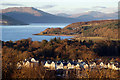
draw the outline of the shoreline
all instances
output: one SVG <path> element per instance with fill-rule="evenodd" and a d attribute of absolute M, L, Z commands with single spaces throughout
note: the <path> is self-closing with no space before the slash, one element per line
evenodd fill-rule
<path fill-rule="evenodd" d="M 37 33 L 39 34 L 33 34 L 31 35 L 36 35 L 41 36 L 39 35 L 50 36 L 70 36 L 77 37 L 79 35 L 67 35 L 61 34 L 63 35 L 59 34 L 41 34 Z"/>
<path fill-rule="evenodd" d="M 79 35 L 70 35 L 58 34 L 41 34 L 37 33 L 39 34 L 33 34 L 31 35 L 44 36 L 64 36 L 73 37 L 70 39 L 83 40 L 96 40 L 94 41 L 99 40 L 108 40 L 119 41 L 120 39 L 115 39 L 111 38 L 109 39 L 106 37 L 97 37 L 99 36 L 91 37 L 83 37 L 85 36 L 79 37 Z"/>

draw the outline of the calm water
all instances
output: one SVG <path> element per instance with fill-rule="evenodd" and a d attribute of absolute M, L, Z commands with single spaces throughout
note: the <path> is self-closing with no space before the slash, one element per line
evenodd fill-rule
<path fill-rule="evenodd" d="M 36 35 L 31 35 L 33 34 L 40 33 L 40 32 L 45 30 L 46 28 L 51 27 L 49 28 L 53 27 L 53 28 L 57 27 L 61 27 L 62 28 L 68 25 L 69 24 L 71 23 L 34 23 L 34 24 L 18 26 L 0 26 L 1 29 L 2 27 L 2 41 L 7 41 L 11 40 L 14 41 L 22 39 L 32 38 L 33 41 L 40 41 L 45 40 L 43 39 L 50 40 L 52 38 L 57 37 L 61 37 L 63 39 L 68 38 L 72 38 L 69 36 L 45 36 L 41 35 L 43 36 L 38 35 L 40 36 Z"/>

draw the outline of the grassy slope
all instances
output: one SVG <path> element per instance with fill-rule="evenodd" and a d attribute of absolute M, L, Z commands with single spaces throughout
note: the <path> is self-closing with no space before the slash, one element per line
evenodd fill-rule
<path fill-rule="evenodd" d="M 62 29 L 58 28 L 48 28 L 42 32 L 37 35 L 54 35 L 52 34 L 57 35 L 77 35 L 79 37 L 106 37 L 110 39 L 110 38 L 117 39 L 118 37 L 118 21 L 116 20 L 102 20 L 98 21 L 94 21 L 86 22 L 81 22 L 73 23 L 67 26 Z"/>

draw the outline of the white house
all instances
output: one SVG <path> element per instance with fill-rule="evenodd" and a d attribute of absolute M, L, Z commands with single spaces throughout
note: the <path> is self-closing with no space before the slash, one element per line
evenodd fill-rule
<path fill-rule="evenodd" d="M 17 69 L 20 69 L 22 66 L 18 61 L 17 65 Z"/>
<path fill-rule="evenodd" d="M 110 63 L 107 64 L 109 65 L 107 65 L 110 70 L 112 68 Z"/>
<path fill-rule="evenodd" d="M 120 70 L 120 68 L 117 69 Z"/>
<path fill-rule="evenodd" d="M 31 62 L 35 62 L 37 61 L 33 58 L 31 58 Z"/>
<path fill-rule="evenodd" d="M 119 68 L 117 67 L 113 70 L 119 70 Z"/>
<path fill-rule="evenodd" d="M 24 61 L 21 62 L 23 66 L 25 63 Z"/>
<path fill-rule="evenodd" d="M 103 66 L 105 64 L 102 62 L 100 62 L 100 66 Z"/>
<path fill-rule="evenodd" d="M 116 67 L 115 70 L 120 70 L 120 65 L 118 64 L 114 67 Z"/>
<path fill-rule="evenodd" d="M 22 66 L 29 67 L 30 67 L 30 62 L 28 61 Z"/>
<path fill-rule="evenodd" d="M 114 70 L 118 70 L 118 68 L 113 64 L 112 63 L 111 68 Z"/>
<path fill-rule="evenodd" d="M 83 60 L 78 59 L 79 64 L 80 63 L 84 61 Z"/>
<path fill-rule="evenodd" d="M 51 65 L 50 63 L 50 68 L 53 69 L 55 69 L 56 64 L 52 61 Z"/>
<path fill-rule="evenodd" d="M 62 62 L 58 65 L 57 63 L 56 68 L 57 69 L 63 69 L 63 63 Z"/>
<path fill-rule="evenodd" d="M 99 64 L 102 69 L 104 67 L 104 63 L 103 62 L 99 62 L 101 63 Z"/>
<path fill-rule="evenodd" d="M 88 65 L 90 65 L 90 68 L 95 68 L 96 67 L 96 63 L 94 62 Z"/>
<path fill-rule="evenodd" d="M 108 68 L 108 67 L 105 63 L 103 66 L 104 68 Z"/>
<path fill-rule="evenodd" d="M 72 64 L 70 69 L 74 69 L 75 68 L 74 64 Z"/>
<path fill-rule="evenodd" d="M 87 69 L 88 68 L 88 64 L 84 64 L 86 65 L 83 65 L 84 69 Z"/>
<path fill-rule="evenodd" d="M 51 64 L 48 64 L 47 60 L 44 66 L 45 67 L 50 68 Z"/>
<path fill-rule="evenodd" d="M 78 64 L 74 67 L 77 69 L 81 68 L 80 67 L 80 65 Z"/>
<path fill-rule="evenodd" d="M 67 68 L 70 69 L 72 68 L 72 66 L 70 62 L 67 64 Z"/>
<path fill-rule="evenodd" d="M 27 59 L 24 60 L 27 61 Z"/>
<path fill-rule="evenodd" d="M 38 59 L 36 62 L 39 63 Z"/>

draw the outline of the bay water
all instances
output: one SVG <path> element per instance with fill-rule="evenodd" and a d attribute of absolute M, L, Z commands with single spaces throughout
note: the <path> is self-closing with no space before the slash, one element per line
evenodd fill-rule
<path fill-rule="evenodd" d="M 70 36 L 50 36 L 38 35 L 34 35 L 32 34 L 40 33 L 40 32 L 45 30 L 47 28 L 57 28 L 58 27 L 63 28 L 71 23 L 31 23 L 33 24 L 25 25 L 9 25 L 11 26 L 8 25 L 0 26 L 1 31 L 0 31 L 2 34 L 2 39 L 1 37 L 2 41 L 10 41 L 8 40 L 16 41 L 22 39 L 32 38 L 33 41 L 37 41 L 48 40 L 48 41 L 53 38 L 58 37 L 62 38 L 60 39 L 73 38 Z"/>

